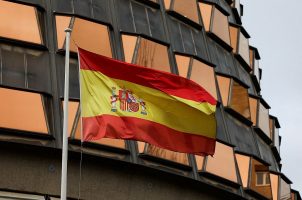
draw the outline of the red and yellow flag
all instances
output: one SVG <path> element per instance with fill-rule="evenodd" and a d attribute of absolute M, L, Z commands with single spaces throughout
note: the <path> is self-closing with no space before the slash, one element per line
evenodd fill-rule
<path fill-rule="evenodd" d="M 82 136 L 84 141 L 96 140 L 104 137 L 111 138 L 136 140 L 146 142 L 156 146 L 174 151 L 204 155 L 213 155 L 215 147 L 216 127 L 215 111 L 216 109 L 216 100 L 204 89 L 194 82 L 176 75 L 122 62 L 89 52 L 79 48 L 81 95 L 82 123 Z"/>

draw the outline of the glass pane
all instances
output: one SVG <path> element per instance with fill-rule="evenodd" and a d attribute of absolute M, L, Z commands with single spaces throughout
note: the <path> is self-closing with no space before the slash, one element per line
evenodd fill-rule
<path fill-rule="evenodd" d="M 204 157 L 202 156 L 195 156 L 195 158 L 197 166 L 198 171 L 201 171 L 203 169 L 204 161 Z"/>
<path fill-rule="evenodd" d="M 251 121 L 253 122 L 253 126 L 256 126 L 257 120 L 257 106 L 258 100 L 254 98 L 250 97 L 249 96 L 249 101 L 251 116 Z"/>
<path fill-rule="evenodd" d="M 248 90 L 235 81 L 233 81 L 231 98 L 229 106 L 237 112 L 241 114 L 243 116 L 248 119 L 250 119 L 250 112 L 249 103 Z"/>
<path fill-rule="evenodd" d="M 132 63 L 132 61 L 134 53 L 135 48 L 137 41 L 137 37 L 135 36 L 126 35 L 122 35 L 123 48 L 124 50 L 125 62 Z"/>
<path fill-rule="evenodd" d="M 91 141 L 91 143 L 93 143 L 105 145 L 114 147 L 124 149 L 126 149 L 126 145 L 124 140 L 118 139 L 102 138 L 102 139 L 94 141 Z M 75 132 L 75 134 L 74 138 L 80 140 L 81 140 L 81 125 L 80 120 L 78 120 Z"/>
<path fill-rule="evenodd" d="M 44 111 L 44 108 L 41 95 L 36 93 L 25 92 L 21 91 L 3 88 L 0 88 L 0 97 L 1 101 L 0 108 L 0 127 L 5 128 L 21 130 L 34 132 L 47 134 L 48 132 L 47 124 Z"/>
<path fill-rule="evenodd" d="M 236 154 L 236 158 L 239 170 L 242 183 L 243 187 L 246 188 L 248 184 L 249 173 L 249 169 L 250 157 L 238 154 Z"/>
<path fill-rule="evenodd" d="M 227 106 L 228 102 L 230 86 L 230 80 L 231 82 L 230 78 L 219 76 L 217 76 L 218 83 L 221 97 L 222 98 L 222 102 L 224 106 Z"/>
<path fill-rule="evenodd" d="M 190 57 L 178 55 L 175 55 L 177 65 L 178 69 L 179 76 L 181 76 L 187 78 L 188 74 L 188 72 L 190 61 Z"/>
<path fill-rule="evenodd" d="M 281 177 L 280 188 L 280 199 L 283 200 L 290 200 L 291 198 L 291 189 L 289 184 L 287 184 Z"/>
<path fill-rule="evenodd" d="M 249 55 L 249 42 L 247 38 L 240 32 L 239 35 L 239 46 L 238 53 L 244 60 L 248 65 L 250 65 L 249 60 L 250 60 Z"/>
<path fill-rule="evenodd" d="M 279 129 L 277 128 L 275 128 L 274 137 L 274 144 L 280 154 L 280 148 L 279 133 Z"/>
<path fill-rule="evenodd" d="M 196 0 L 174 0 L 173 10 L 195 22 L 199 24 L 198 12 L 197 8 L 197 4 Z"/>
<path fill-rule="evenodd" d="M 258 116 L 259 114 L 258 123 L 258 127 L 269 137 L 270 137 L 269 120 L 269 110 L 264 107 L 260 102 L 259 104 L 259 109 Z"/>
<path fill-rule="evenodd" d="M 237 49 L 238 37 L 238 30 L 239 32 L 238 28 L 237 28 L 230 26 L 230 33 L 231 41 L 231 45 L 233 49 L 233 53 L 237 53 Z"/>
<path fill-rule="evenodd" d="M 230 33 L 229 28 L 228 17 L 226 16 L 216 8 L 214 8 L 214 12 L 213 16 L 212 23 L 211 31 L 217 36 L 221 39 L 227 44 L 230 45 Z"/>
<path fill-rule="evenodd" d="M 263 178 L 264 180 L 264 173 L 260 172 L 256 173 L 256 185 L 264 185 Z"/>
<path fill-rule="evenodd" d="M 155 42 L 148 40 L 144 38 L 141 38 L 139 46 L 137 53 L 136 60 L 135 64 L 136 64 L 163 71 L 170 72 L 170 66 L 168 54 L 168 48 L 165 46 Z"/>
<path fill-rule="evenodd" d="M 164 0 L 165 7 L 166 9 L 170 9 L 171 1 L 172 0 Z"/>
<path fill-rule="evenodd" d="M 269 167 L 264 165 L 258 161 L 254 159 L 252 159 L 251 180 L 250 178 L 250 181 L 251 189 L 260 194 L 270 199 L 272 198 L 272 190 L 271 185 L 269 180 L 267 184 L 265 181 L 266 181 L 266 178 L 264 174 L 269 174 Z M 263 179 L 258 181 L 257 178 L 257 174 L 259 178 L 260 173 L 261 174 L 263 174 L 262 178 Z M 257 183 L 263 183 L 258 185 Z"/>
<path fill-rule="evenodd" d="M 211 20 L 212 10 L 213 6 L 208 4 L 203 3 L 199 3 L 199 7 L 203 22 L 204 26 L 206 31 L 209 31 L 210 30 L 210 26 Z"/>
<path fill-rule="evenodd" d="M 20 4 L 13 3 L 6 1 L 0 0 L 0 36 L 2 37 L 20 40 L 34 43 L 38 44 L 42 44 L 42 40 L 40 28 L 38 21 L 36 7 L 28 6 Z"/>
<path fill-rule="evenodd" d="M 79 104 L 79 102 L 73 101 L 69 101 L 68 104 L 69 108 L 67 109 L 69 109 L 68 120 L 68 129 L 69 137 L 71 137 L 73 125 L 74 125 L 74 121 L 78 110 Z M 64 101 L 62 101 L 62 106 L 64 110 Z"/>
<path fill-rule="evenodd" d="M 271 182 L 272 192 L 273 200 L 278 200 L 278 195 L 279 183 L 279 179 L 278 175 L 272 174 L 270 174 L 270 178 Z"/>
<path fill-rule="evenodd" d="M 253 69 L 253 67 L 254 61 L 253 63 L 254 59 L 254 52 L 251 48 L 249 51 L 250 54 L 249 58 L 250 56 L 250 68 Z"/>
<path fill-rule="evenodd" d="M 274 120 L 270 118 L 269 121 L 270 134 L 270 138 L 273 139 L 274 129 L 275 128 L 274 124 Z"/>
<path fill-rule="evenodd" d="M 225 145 L 218 142 L 216 142 L 215 153 L 213 157 L 209 156 L 207 158 L 206 167 L 206 171 L 227 179 L 234 182 L 237 182 L 237 178 L 236 171 L 234 155 L 233 148 Z"/>
<path fill-rule="evenodd" d="M 139 151 L 140 153 L 144 153 L 152 156 L 161 158 L 167 160 L 171 161 L 185 165 L 189 165 L 188 155 L 184 153 L 181 153 L 168 150 L 157 147 L 153 145 L 146 143 L 139 142 Z"/>
<path fill-rule="evenodd" d="M 259 83 L 260 79 L 259 66 L 259 60 L 254 60 L 254 74 L 256 77 Z"/>
<path fill-rule="evenodd" d="M 216 99 L 217 99 L 216 83 L 215 82 L 214 68 L 207 65 L 197 60 L 193 59 L 193 61 L 190 79 L 194 81 L 203 87 L 207 91 Z"/>
<path fill-rule="evenodd" d="M 63 49 L 65 44 L 65 29 L 69 27 L 71 19 L 71 17 L 63 16 L 55 16 L 56 21 L 56 25 L 57 41 L 57 45 L 58 49 Z"/>
<path fill-rule="evenodd" d="M 92 22 L 78 18 L 74 18 L 73 29 L 71 35 L 72 38 L 78 46 L 89 51 L 109 57 L 112 57 L 112 52 L 110 42 L 108 27 L 104 25 Z M 57 34 L 58 42 L 58 48 L 62 49 L 64 42 L 65 38 L 65 34 L 64 30 L 69 26 L 70 17 L 60 16 L 56 16 Z M 70 50 L 77 53 L 77 47 L 71 39 L 70 46 Z"/>

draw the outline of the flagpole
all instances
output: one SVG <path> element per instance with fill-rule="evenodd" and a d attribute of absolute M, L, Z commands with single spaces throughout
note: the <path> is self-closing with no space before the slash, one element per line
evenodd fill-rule
<path fill-rule="evenodd" d="M 64 95 L 64 107 L 63 131 L 63 135 L 62 156 L 62 161 L 61 182 L 61 200 L 66 200 L 67 186 L 67 171 L 68 151 L 68 132 L 67 134 L 68 128 L 68 115 L 69 89 L 69 69 L 70 49 L 70 37 L 72 29 L 68 28 L 66 30 L 65 28 L 66 38 L 66 43 L 65 47 L 66 51 L 65 58 L 65 74 Z"/>

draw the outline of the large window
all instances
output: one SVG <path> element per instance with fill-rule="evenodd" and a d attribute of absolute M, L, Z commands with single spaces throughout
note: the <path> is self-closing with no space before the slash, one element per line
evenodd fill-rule
<path fill-rule="evenodd" d="M 69 101 L 69 114 L 68 127 L 69 137 L 72 139 L 81 140 L 81 124 L 79 106 L 79 102 L 77 101 Z M 92 143 L 100 144 L 117 148 L 126 149 L 126 145 L 124 140 L 115 139 L 103 138 L 102 139 L 91 142 Z M 63 100 L 62 102 L 62 107 L 63 105 Z"/>
<path fill-rule="evenodd" d="M 165 7 L 167 10 L 171 10 L 174 11 L 187 18 L 194 22 L 199 24 L 199 18 L 198 13 L 197 4 L 196 0 L 185 0 L 187 1 L 181 0 L 164 0 Z"/>
<path fill-rule="evenodd" d="M 233 49 L 233 53 L 235 53 L 238 59 L 245 64 L 244 66 L 249 69 L 249 71 L 251 70 L 250 63 L 250 59 L 249 42 L 247 34 L 244 30 L 243 28 L 238 27 L 234 25 L 230 26 L 231 45 Z"/>
<path fill-rule="evenodd" d="M 109 57 L 112 57 L 112 51 L 110 43 L 109 31 L 107 26 L 89 21 L 79 18 L 75 17 L 63 16 L 58 16 L 58 15 L 54 18 L 56 19 L 57 35 L 57 43 L 58 49 L 64 49 L 65 45 L 65 34 L 64 30 L 69 27 L 72 27 L 70 49 L 73 52 L 77 52 L 77 48 L 76 45 L 80 47 L 89 51 Z"/>
<path fill-rule="evenodd" d="M 0 0 L 0 37 L 18 40 L 38 44 L 43 44 L 42 34 L 39 18 L 39 13 L 35 7 L 14 3 L 6 1 Z"/>
<path fill-rule="evenodd" d="M 207 91 L 216 99 L 217 99 L 217 94 L 215 80 L 215 75 L 214 68 L 200 61 L 190 57 L 186 56 L 179 55 L 175 55 L 176 59 L 176 63 L 178 68 L 179 75 L 192 80 L 200 85 Z"/>
<path fill-rule="evenodd" d="M 43 134 L 48 134 L 48 126 L 46 114 L 44 107 L 44 103 L 42 95 L 37 93 L 27 92 L 12 89 L 0 88 L 0 97 L 1 101 L 0 108 L 0 127 L 3 128 L 21 130 L 25 131 L 38 133 Z"/>
<path fill-rule="evenodd" d="M 225 15 L 213 5 L 208 4 L 204 3 L 199 3 L 200 12 L 202 17 L 205 28 L 205 30 L 209 32 L 214 34 L 216 36 L 222 41 L 229 46 L 231 45 L 229 28 L 228 17 Z"/>
<path fill-rule="evenodd" d="M 272 199 L 276 189 L 276 181 L 274 177 L 273 182 L 273 186 L 272 184 L 271 177 L 272 177 L 269 171 L 269 167 L 261 162 L 255 159 L 245 155 L 237 154 L 236 153 L 236 158 L 238 165 L 241 178 L 243 187 L 254 191 L 260 194 L 268 199 Z"/>
<path fill-rule="evenodd" d="M 282 177 L 280 181 L 280 199 L 283 200 L 291 200 L 291 188 L 289 183 L 287 183 L 287 181 Z"/>
<path fill-rule="evenodd" d="M 124 49 L 125 61 L 127 62 L 136 64 L 147 67 L 163 71 L 170 72 L 170 65 L 168 53 L 168 49 L 167 47 L 163 45 L 144 38 L 139 36 L 136 36 L 122 35 L 122 40 Z"/>
<path fill-rule="evenodd" d="M 272 196 L 273 198 L 271 199 L 275 200 L 279 200 L 278 195 L 279 197 L 279 176 L 275 174 L 272 174 L 271 172 L 270 177 L 272 189 Z"/>
<path fill-rule="evenodd" d="M 247 119 L 250 120 L 251 117 L 249 100 L 248 91 L 248 89 L 243 86 L 233 79 L 228 77 L 221 76 L 217 76 L 218 82 L 219 87 L 223 105 L 235 111 Z"/>
<path fill-rule="evenodd" d="M 269 109 L 261 102 L 259 102 L 258 119 L 258 126 L 267 136 L 268 137 L 272 139 L 270 136 L 269 118 Z"/>
<path fill-rule="evenodd" d="M 204 168 L 206 172 L 213 174 L 226 179 L 233 182 L 237 183 L 238 182 L 234 155 L 233 148 L 218 142 L 216 142 L 215 152 L 213 156 L 214 157 L 208 156 L 207 155 L 206 162 L 204 162 L 204 158 L 200 156 L 196 156 L 196 160 L 198 169 L 200 171 L 204 170 L 202 169 Z M 203 165 L 205 165 L 205 169 L 204 167 Z"/>

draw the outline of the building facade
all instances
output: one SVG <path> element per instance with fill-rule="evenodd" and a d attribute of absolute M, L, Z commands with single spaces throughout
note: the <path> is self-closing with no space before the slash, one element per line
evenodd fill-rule
<path fill-rule="evenodd" d="M 64 28 L 72 27 L 70 70 L 69 129 L 68 195 L 69 199 L 110 199 L 114 200 L 135 199 L 174 199 L 251 199 L 296 200 L 301 199 L 299 192 L 291 189 L 291 182 L 281 171 L 279 123 L 277 118 L 269 114 L 270 105 L 261 97 L 261 70 L 259 66 L 260 56 L 257 49 L 249 44 L 249 35 L 242 25 L 241 19 L 243 7 L 238 0 L 65 0 L 0 0 L 0 160 L 0 199 L 45 199 L 50 200 L 59 199 L 60 189 L 63 108 L 65 41 Z M 190 79 L 201 85 L 218 100 L 216 116 L 217 120 L 217 136 L 215 156 L 204 157 L 173 152 L 140 142 L 111 139 L 105 139 L 81 145 L 80 140 L 79 77 L 77 57 L 77 46 L 108 57 L 176 74 Z"/>

